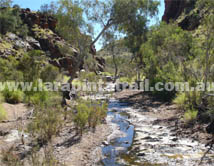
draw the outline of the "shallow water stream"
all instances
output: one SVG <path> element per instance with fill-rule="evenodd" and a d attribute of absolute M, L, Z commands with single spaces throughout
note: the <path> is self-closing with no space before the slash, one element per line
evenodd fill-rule
<path fill-rule="evenodd" d="M 117 100 L 111 99 L 109 103 L 109 110 L 107 118 L 107 124 L 111 127 L 113 132 L 107 139 L 106 144 L 102 147 L 103 155 L 103 160 L 101 161 L 102 165 L 107 166 L 160 166 L 168 166 L 189 166 L 198 165 L 202 156 L 207 149 L 204 144 L 200 144 L 200 143 L 194 140 L 189 139 L 181 138 L 172 131 L 175 129 L 173 126 L 165 126 L 153 125 L 153 121 L 156 119 L 143 114 L 143 110 L 134 109 L 127 103 L 121 103 Z M 212 151 L 205 159 L 202 165 L 210 166 L 214 164 L 214 156 Z"/>

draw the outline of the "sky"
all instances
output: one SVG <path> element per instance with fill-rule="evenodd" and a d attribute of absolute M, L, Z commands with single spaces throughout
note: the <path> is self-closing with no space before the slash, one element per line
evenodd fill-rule
<path fill-rule="evenodd" d="M 13 4 L 17 4 L 22 8 L 30 8 L 30 9 L 35 11 L 39 10 L 41 5 L 46 4 L 48 4 L 53 1 L 58 1 L 56 0 L 13 0 Z M 164 2 L 164 0 L 159 0 L 160 2 L 158 18 L 156 19 L 151 20 L 150 25 L 152 25 L 156 23 L 157 21 L 161 20 L 163 14 L 165 9 Z M 101 49 L 102 45 L 100 42 L 97 42 L 96 45 L 96 49 L 99 50 Z M 99 33 L 101 30 L 99 26 L 95 27 L 95 35 Z"/>

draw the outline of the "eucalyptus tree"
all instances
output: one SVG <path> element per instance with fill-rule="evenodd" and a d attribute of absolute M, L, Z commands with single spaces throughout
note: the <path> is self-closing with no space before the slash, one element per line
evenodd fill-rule
<path fill-rule="evenodd" d="M 115 30 L 119 31 L 125 34 L 128 38 L 132 36 L 132 38 L 142 35 L 146 26 L 146 22 L 148 22 L 148 17 L 156 16 L 157 12 L 157 8 L 159 4 L 160 3 L 156 0 L 105 0 L 107 1 L 99 0 L 92 0 L 90 1 L 84 0 L 83 4 L 84 4 L 87 17 L 89 21 L 94 21 L 92 22 L 98 23 L 102 26 L 102 30 L 100 32 L 94 39 L 91 45 L 94 45 L 100 38 L 105 32 L 107 30 L 111 27 L 115 27 Z"/>

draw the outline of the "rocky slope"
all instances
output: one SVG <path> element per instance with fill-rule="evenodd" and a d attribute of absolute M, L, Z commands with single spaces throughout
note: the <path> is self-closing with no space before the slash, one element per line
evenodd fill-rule
<path fill-rule="evenodd" d="M 7 33 L 6 35 L 0 37 L 0 58 L 6 58 L 10 55 L 16 56 L 18 58 L 24 54 L 25 52 L 30 51 L 35 49 L 37 50 L 41 50 L 50 58 L 49 62 L 57 67 L 65 69 L 69 74 L 70 76 L 74 76 L 77 71 L 82 68 L 83 64 L 83 58 L 79 54 L 78 50 L 69 43 L 65 41 L 65 40 L 55 33 L 55 29 L 57 24 L 57 20 L 53 17 L 37 12 L 33 12 L 28 9 L 20 9 L 20 16 L 23 21 L 28 27 L 30 32 L 26 38 L 22 38 L 16 35 L 11 33 Z M 98 63 L 99 68 L 101 71 L 104 64 L 101 58 L 94 57 Z M 65 47 L 68 53 L 63 52 Z"/>

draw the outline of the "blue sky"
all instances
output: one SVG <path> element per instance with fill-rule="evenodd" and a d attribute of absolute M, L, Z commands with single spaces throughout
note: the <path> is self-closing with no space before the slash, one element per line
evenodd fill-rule
<path fill-rule="evenodd" d="M 13 4 L 17 4 L 22 8 L 30 8 L 32 10 L 39 10 L 41 5 L 49 3 L 53 1 L 58 1 L 56 0 L 13 0 Z M 161 4 L 159 7 L 159 14 L 157 19 L 158 21 L 161 20 L 163 14 L 165 9 L 164 2 L 164 0 L 159 0 Z M 96 45 L 97 50 L 98 50 L 102 47 L 101 43 L 97 42 Z M 101 28 L 97 27 L 95 29 L 96 33 L 99 33 L 100 29 Z M 156 19 L 152 20 L 151 21 L 151 25 L 156 23 Z"/>

